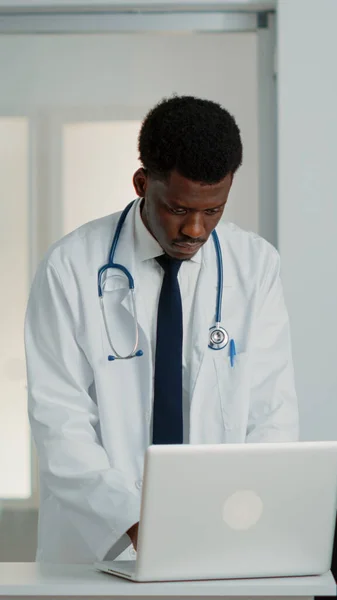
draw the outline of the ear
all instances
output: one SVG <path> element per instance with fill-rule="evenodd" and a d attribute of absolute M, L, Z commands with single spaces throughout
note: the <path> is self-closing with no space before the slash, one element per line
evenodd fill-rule
<path fill-rule="evenodd" d="M 145 169 L 144 168 L 140 168 L 134 173 L 133 178 L 133 182 L 134 188 L 138 196 L 142 198 L 145 197 L 146 187 L 147 189 L 148 176 Z"/>

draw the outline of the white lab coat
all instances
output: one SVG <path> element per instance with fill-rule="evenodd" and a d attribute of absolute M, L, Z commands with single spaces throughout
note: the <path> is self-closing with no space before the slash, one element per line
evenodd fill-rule
<path fill-rule="evenodd" d="M 134 276 L 140 329 L 140 347 L 145 355 L 133 359 L 109 362 L 107 357 L 111 352 L 105 331 L 97 293 L 97 270 L 105 263 L 119 215 L 115 214 L 84 225 L 53 246 L 39 268 L 33 284 L 27 311 L 25 333 L 29 396 L 29 415 L 39 458 L 41 495 L 37 561 L 88 563 L 103 559 L 110 548 L 121 538 L 116 547 L 121 552 L 130 542 L 125 532 L 139 517 L 144 454 L 150 442 L 153 376 L 153 364 L 149 357 L 149 341 L 144 332 L 146 298 L 137 297 L 137 257 L 134 250 L 134 229 L 135 203 L 123 227 L 116 253 L 115 260 L 127 267 Z M 298 439 L 298 411 L 294 385 L 288 321 L 279 275 L 279 256 L 275 249 L 256 234 L 244 232 L 234 225 L 221 223 L 217 228 L 223 254 L 224 286 L 222 309 L 222 323 L 236 343 L 237 354 L 234 368 L 230 366 L 228 350 L 214 351 L 208 348 L 209 328 L 214 324 L 217 278 L 217 267 L 212 238 L 204 246 L 194 308 L 191 379 L 190 444 L 292 441 Z M 110 270 L 106 285 L 106 309 L 112 338 L 119 352 L 129 352 L 133 344 L 133 322 L 126 281 Z"/>

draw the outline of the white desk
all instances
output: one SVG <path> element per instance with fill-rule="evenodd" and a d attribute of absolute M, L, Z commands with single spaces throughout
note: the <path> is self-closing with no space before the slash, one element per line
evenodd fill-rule
<path fill-rule="evenodd" d="M 273 597 L 290 600 L 301 598 L 307 600 L 311 599 L 315 596 L 336 596 L 336 585 L 331 573 L 315 577 L 213 581 L 158 583 L 135 583 L 112 576 L 97 572 L 93 567 L 86 565 L 47 565 L 32 563 L 0 563 L 0 597 L 19 600 L 29 597 L 52 600 L 61 597 L 73 600 L 88 598 L 112 599 L 117 600 L 136 600 L 140 598 L 165 600 L 181 598 L 197 599 L 226 598 L 226 600 L 235 599 L 264 599 Z"/>

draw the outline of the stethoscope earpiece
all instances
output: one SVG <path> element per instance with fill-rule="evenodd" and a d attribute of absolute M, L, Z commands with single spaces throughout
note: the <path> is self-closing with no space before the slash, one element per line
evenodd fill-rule
<path fill-rule="evenodd" d="M 122 357 L 123 358 L 130 358 L 143 356 L 144 353 L 141 349 L 131 355 L 127 357 Z M 109 355 L 108 357 L 108 361 L 111 361 L 118 360 L 120 357 L 118 356 Z"/>

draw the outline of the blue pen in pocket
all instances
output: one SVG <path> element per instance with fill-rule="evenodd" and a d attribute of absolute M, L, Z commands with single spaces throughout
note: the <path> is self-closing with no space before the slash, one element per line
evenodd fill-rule
<path fill-rule="evenodd" d="M 231 339 L 230 342 L 229 350 L 230 356 L 230 362 L 232 368 L 234 365 L 234 359 L 236 355 L 236 349 L 234 339 Z"/>

